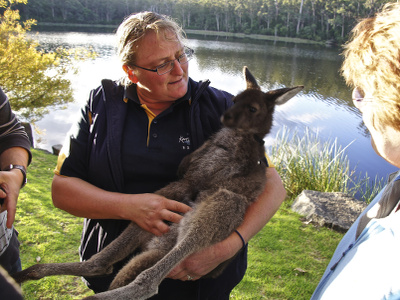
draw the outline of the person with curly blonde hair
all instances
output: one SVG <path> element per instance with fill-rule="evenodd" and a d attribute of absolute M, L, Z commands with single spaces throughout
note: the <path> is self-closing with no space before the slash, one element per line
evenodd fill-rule
<path fill-rule="evenodd" d="M 363 120 L 371 135 L 371 142 L 374 149 L 380 156 L 396 167 L 400 167 L 400 3 L 389 3 L 384 6 L 382 10 L 373 17 L 362 20 L 353 28 L 351 40 L 345 45 L 342 73 L 347 83 L 354 88 L 352 95 L 354 105 L 361 111 Z M 398 258 L 400 243 L 400 172 L 391 175 L 387 185 L 368 206 L 355 222 L 340 242 L 324 274 L 311 299 L 400 299 L 400 282 L 397 275 L 400 265 Z"/>

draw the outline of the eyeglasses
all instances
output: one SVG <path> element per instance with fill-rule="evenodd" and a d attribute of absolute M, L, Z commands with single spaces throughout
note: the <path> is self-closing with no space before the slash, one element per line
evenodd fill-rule
<path fill-rule="evenodd" d="M 366 95 L 365 91 L 361 88 L 360 87 L 356 87 L 353 89 L 352 96 L 352 100 L 359 103 L 362 101 L 367 100 L 371 100 L 374 98 L 370 95 L 366 96 Z"/>
<path fill-rule="evenodd" d="M 158 75 L 163 75 L 169 72 L 174 68 L 175 63 L 176 59 L 181 65 L 187 64 L 186 63 L 193 58 L 194 50 L 188 47 L 184 47 L 184 52 L 177 58 L 173 60 L 169 61 L 166 62 L 158 66 L 154 69 L 151 69 L 142 67 L 132 64 L 134 66 L 141 69 L 153 72 L 157 72 Z"/>

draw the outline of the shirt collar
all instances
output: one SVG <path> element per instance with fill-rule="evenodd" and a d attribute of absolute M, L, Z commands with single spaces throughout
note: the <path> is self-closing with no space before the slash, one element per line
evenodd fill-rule
<path fill-rule="evenodd" d="M 127 103 L 129 99 L 130 100 L 140 105 L 141 104 L 137 94 L 137 89 L 136 91 L 137 86 L 136 84 L 132 84 L 124 88 L 124 96 L 123 100 Z M 189 83 L 188 85 L 187 92 L 185 95 L 174 102 L 174 105 L 178 104 L 184 101 L 189 101 L 191 97 L 191 87 Z"/>

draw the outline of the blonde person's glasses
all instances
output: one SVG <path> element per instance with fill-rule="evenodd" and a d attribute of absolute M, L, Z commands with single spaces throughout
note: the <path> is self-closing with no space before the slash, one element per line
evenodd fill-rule
<path fill-rule="evenodd" d="M 184 52 L 177 58 L 173 60 L 169 61 L 166 62 L 152 69 L 141 67 L 137 65 L 131 64 L 134 66 L 141 69 L 153 72 L 155 72 L 159 75 L 163 75 L 169 72 L 174 68 L 175 62 L 176 61 L 177 61 L 182 65 L 186 64 L 187 63 L 193 58 L 194 50 L 188 47 L 184 47 Z"/>
<path fill-rule="evenodd" d="M 370 101 L 374 98 L 372 96 L 367 94 L 363 89 L 359 87 L 355 87 L 353 90 L 352 95 L 352 100 L 359 103 L 366 100 L 366 101 Z"/>
<path fill-rule="evenodd" d="M 353 90 L 352 94 L 352 98 L 354 106 L 360 110 L 362 110 L 366 103 L 372 102 L 374 98 L 373 99 L 372 94 L 368 93 L 366 93 L 363 89 L 359 87 L 355 87 Z"/>

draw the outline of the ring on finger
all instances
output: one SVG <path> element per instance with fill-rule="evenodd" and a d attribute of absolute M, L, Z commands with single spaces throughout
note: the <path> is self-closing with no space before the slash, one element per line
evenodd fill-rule
<path fill-rule="evenodd" d="M 195 278 L 193 277 L 188 274 L 187 276 L 187 280 L 191 281 L 192 280 Z"/>

